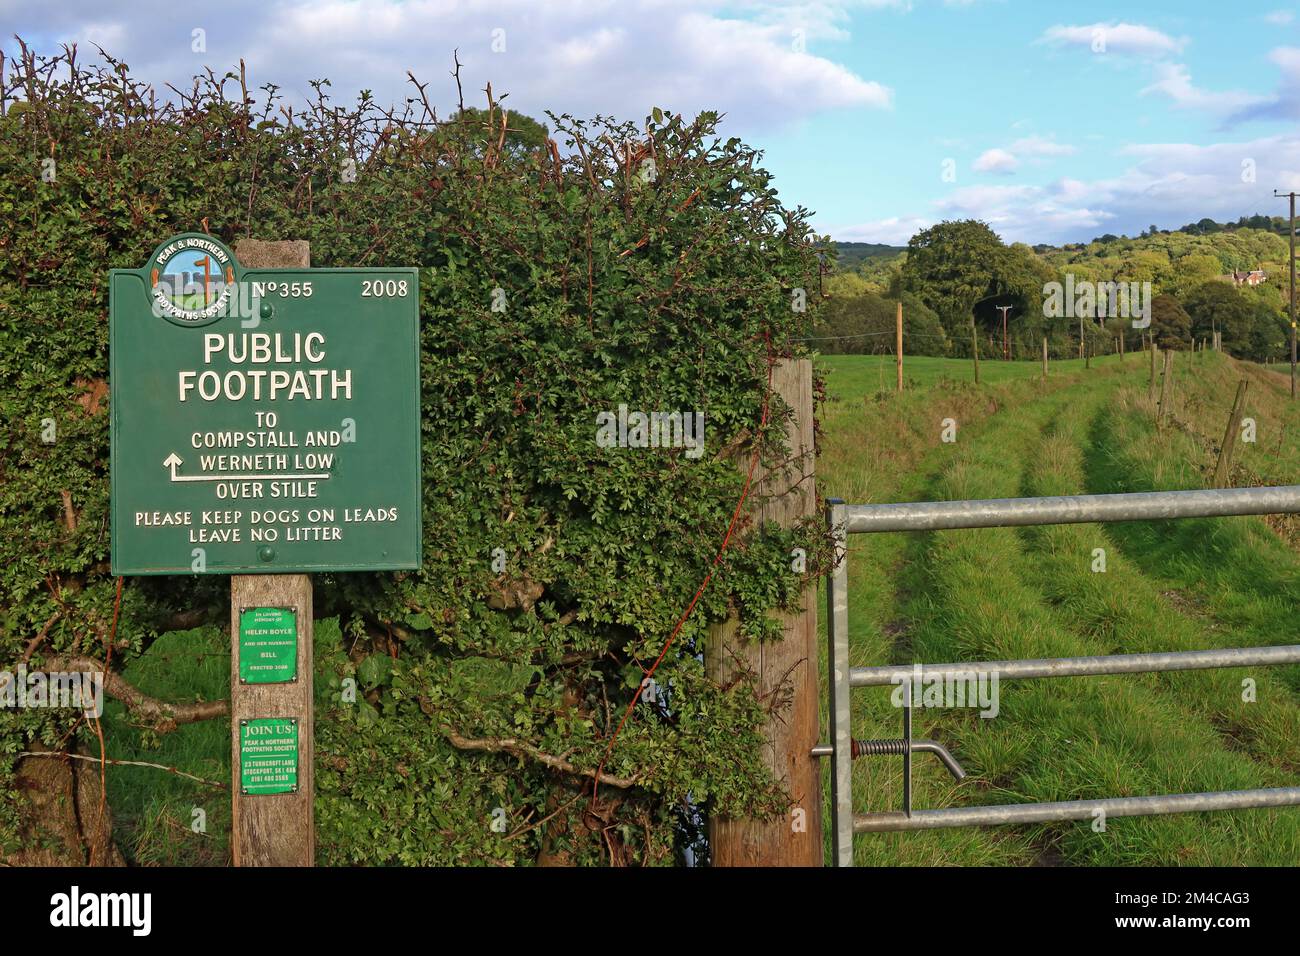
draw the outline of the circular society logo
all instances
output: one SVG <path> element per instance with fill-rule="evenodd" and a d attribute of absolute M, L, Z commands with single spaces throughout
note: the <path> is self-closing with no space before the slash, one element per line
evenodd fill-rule
<path fill-rule="evenodd" d="M 221 243 L 203 234 L 187 234 L 170 239 L 155 251 L 148 266 L 150 290 L 154 314 L 183 326 L 202 326 L 217 320 L 227 313 L 227 307 L 236 290 L 234 257 L 230 250 Z"/>

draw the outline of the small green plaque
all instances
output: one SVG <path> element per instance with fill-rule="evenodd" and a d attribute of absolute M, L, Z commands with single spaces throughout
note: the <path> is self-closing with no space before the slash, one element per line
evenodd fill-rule
<path fill-rule="evenodd" d="M 297 638 L 295 609 L 276 607 L 241 608 L 239 632 L 239 667 L 241 684 L 258 684 L 292 682 L 297 680 Z"/>
<path fill-rule="evenodd" d="M 240 721 L 240 770 L 241 792 L 245 794 L 277 794 L 298 792 L 298 720 L 294 718 L 256 718 Z"/>

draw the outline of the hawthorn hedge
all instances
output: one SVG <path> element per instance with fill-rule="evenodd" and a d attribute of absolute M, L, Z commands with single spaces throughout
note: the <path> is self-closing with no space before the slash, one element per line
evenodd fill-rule
<path fill-rule="evenodd" d="M 763 713 L 748 685 L 718 687 L 701 663 L 706 627 L 733 612 L 753 639 L 772 638 L 772 609 L 789 606 L 828 554 L 817 528 L 743 528 L 655 677 L 662 692 L 636 706 L 604 769 L 631 786 L 602 785 L 593 804 L 590 779 L 625 708 L 713 560 L 744 482 L 737 458 L 781 455 L 779 429 L 788 411 L 774 398 L 769 428 L 759 430 L 769 360 L 799 354 L 819 285 L 819 246 L 804 209 L 783 207 L 755 149 L 718 135 L 716 114 L 689 119 L 656 109 L 641 125 L 551 115 L 544 131 L 493 102 L 439 120 L 418 84 L 403 108 L 381 108 L 364 92 L 353 106 L 336 105 L 322 80 L 307 105 L 291 108 L 272 85 L 250 92 L 242 72 L 204 75 L 162 98 L 108 55 L 86 67 L 74 49 L 39 57 L 20 44 L 0 69 L 0 658 L 34 667 L 68 653 L 128 663 L 168 630 L 226 624 L 228 585 L 222 577 L 126 578 L 115 632 L 108 527 L 107 270 L 140 267 L 161 237 L 197 228 L 232 244 L 241 237 L 309 239 L 313 266 L 414 265 L 420 267 L 425 565 L 417 572 L 315 576 L 317 616 L 340 621 L 318 638 L 317 820 L 320 863 L 674 863 L 686 822 L 706 812 L 779 813 L 783 804 L 758 756 Z M 31 829 L 13 780 L 19 752 L 38 741 L 98 754 L 95 729 L 56 711 L 0 711 L 0 846 L 11 851 Z M 595 415 L 618 407 L 704 412 L 707 451 L 695 460 L 674 449 L 599 448 Z M 794 547 L 810 554 L 805 575 L 791 570 Z M 349 676 L 361 685 L 354 703 L 340 690 Z"/>

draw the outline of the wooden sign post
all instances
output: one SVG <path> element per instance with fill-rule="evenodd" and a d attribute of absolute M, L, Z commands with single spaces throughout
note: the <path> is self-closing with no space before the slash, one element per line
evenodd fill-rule
<path fill-rule="evenodd" d="M 311 576 L 303 574 L 232 575 L 231 580 L 231 764 L 232 788 L 231 851 L 234 866 L 314 866 L 314 816 L 313 600 Z M 250 765 L 275 764 L 275 754 L 258 759 L 257 748 L 261 747 L 254 722 L 268 717 L 289 718 L 296 724 L 294 779 L 287 794 L 272 781 L 273 793 L 249 793 L 244 784 Z M 252 653 L 265 653 L 265 634 L 249 634 L 248 630 L 267 630 L 248 626 L 252 610 L 264 608 L 292 611 L 294 680 L 249 683 Z M 306 241 L 271 242 L 245 239 L 235 244 L 235 256 L 245 268 L 310 268 L 310 247 Z M 278 776 L 273 765 L 258 777 Z"/>
<path fill-rule="evenodd" d="M 240 575 L 231 577 L 232 664 L 231 671 L 232 809 L 231 849 L 234 866 L 311 866 L 314 862 L 313 632 L 311 576 L 300 574 L 277 575 Z M 291 610 L 296 677 L 289 682 L 247 683 L 240 670 L 254 657 L 257 635 L 248 635 L 247 619 L 255 609 Z M 290 722 L 293 726 L 260 723 L 271 720 Z"/>
<path fill-rule="evenodd" d="M 242 241 L 235 252 L 205 233 L 186 233 L 162 242 L 142 269 L 114 269 L 110 275 L 110 358 L 112 571 L 118 575 L 225 575 L 231 578 L 232 855 L 235 866 L 311 866 L 314 858 L 313 783 L 313 599 L 310 572 L 409 570 L 421 565 L 418 273 L 414 268 L 310 269 L 308 243 Z"/>

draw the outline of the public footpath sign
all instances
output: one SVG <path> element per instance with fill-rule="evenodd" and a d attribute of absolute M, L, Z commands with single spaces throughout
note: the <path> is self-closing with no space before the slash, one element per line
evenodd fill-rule
<path fill-rule="evenodd" d="M 415 569 L 421 564 L 420 504 L 418 274 L 414 268 L 338 269 L 242 269 L 227 246 L 204 234 L 187 233 L 165 241 L 141 270 L 112 269 L 110 283 L 110 366 L 112 515 L 112 570 L 115 575 L 227 574 Z"/>

